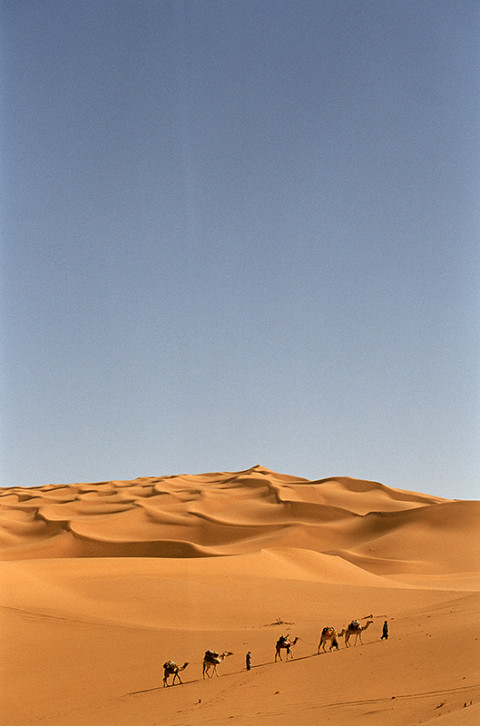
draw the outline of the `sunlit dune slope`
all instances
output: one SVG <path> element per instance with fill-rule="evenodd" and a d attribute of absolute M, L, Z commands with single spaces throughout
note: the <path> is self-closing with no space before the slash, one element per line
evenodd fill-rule
<path fill-rule="evenodd" d="M 343 477 L 313 481 L 275 473 L 258 465 L 245 471 L 147 478 L 125 481 L 4 489 L 0 493 L 0 555 L 2 559 L 18 559 L 72 557 L 131 557 L 192 558 L 248 554 L 271 548 L 296 548 L 337 558 L 375 574 L 468 572 L 479 569 L 480 553 L 475 545 L 480 503 L 450 500 L 391 488 L 378 483 Z M 458 534 L 472 545 L 465 551 L 458 547 Z"/>

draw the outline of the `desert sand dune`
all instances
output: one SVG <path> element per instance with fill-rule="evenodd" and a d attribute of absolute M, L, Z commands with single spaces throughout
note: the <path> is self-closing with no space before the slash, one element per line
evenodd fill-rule
<path fill-rule="evenodd" d="M 216 472 L 30 488 L 15 487 L 0 489 L 0 543 L 2 678 L 1 725 L 98 726 L 254 723 L 351 724 L 477 724 L 480 698 L 480 595 L 479 503 L 451 500 L 344 477 L 310 481 L 257 466 L 240 472 Z M 356 617 L 364 624 L 371 615 L 372 623 L 363 635 L 364 644 L 316 655 L 321 628 L 329 624 L 340 630 Z M 219 678 L 202 680 L 201 663 L 205 649 L 234 652 L 219 667 Z M 166 659 L 191 663 L 182 674 L 183 685 L 164 690 L 162 664 Z M 294 661 L 274 664 L 274 645 L 280 634 L 298 636 Z M 253 669 L 248 673 L 243 666 L 246 650 L 252 650 Z M 389 621 L 390 638 L 381 641 L 383 621 Z"/>

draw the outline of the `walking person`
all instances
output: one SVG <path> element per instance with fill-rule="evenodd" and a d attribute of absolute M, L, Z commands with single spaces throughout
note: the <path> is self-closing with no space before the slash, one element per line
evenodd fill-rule
<path fill-rule="evenodd" d="M 247 671 L 250 671 L 251 669 L 251 653 L 249 650 L 246 655 L 246 667 Z"/>
<path fill-rule="evenodd" d="M 381 639 L 388 639 L 389 636 L 388 631 L 388 622 L 386 621 L 384 621 Z"/>

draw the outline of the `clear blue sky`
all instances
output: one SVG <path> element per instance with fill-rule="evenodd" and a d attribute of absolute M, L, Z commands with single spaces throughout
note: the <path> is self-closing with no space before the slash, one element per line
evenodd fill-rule
<path fill-rule="evenodd" d="M 391 486 L 465 499 L 480 497 L 479 193 L 480 5 L 472 0 L 340 0 L 208 2 L 137 0 L 4 0 L 1 7 L 2 394 L 2 486 L 55 484 L 249 468 L 258 463 L 280 472 L 313 478 L 343 475 L 373 479 Z"/>

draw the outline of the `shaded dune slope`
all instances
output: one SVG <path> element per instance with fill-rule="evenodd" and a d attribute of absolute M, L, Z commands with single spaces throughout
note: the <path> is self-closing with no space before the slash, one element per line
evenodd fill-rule
<path fill-rule="evenodd" d="M 480 517 L 480 503 L 457 501 L 390 488 L 378 483 L 344 477 L 312 481 L 280 474 L 256 465 L 246 471 L 173 476 L 89 484 L 55 485 L 32 488 L 13 487 L 0 489 L 0 558 L 4 560 L 67 557 L 136 557 L 193 558 L 248 554 L 271 548 L 293 547 L 331 556 L 376 574 L 469 572 L 479 570 L 480 554 L 475 545 Z M 469 544 L 463 553 L 458 546 L 459 535 Z"/>

